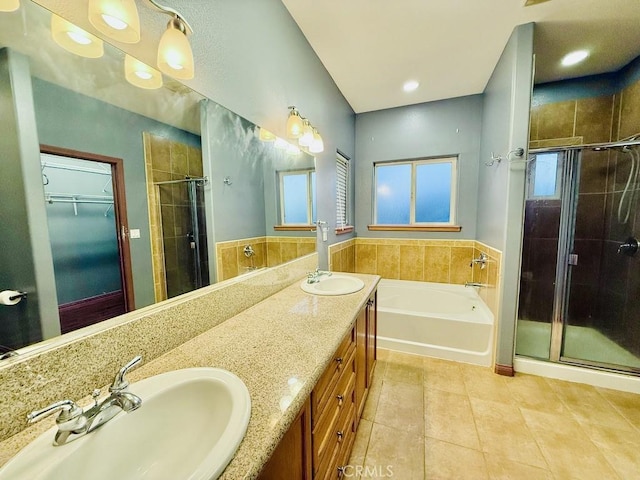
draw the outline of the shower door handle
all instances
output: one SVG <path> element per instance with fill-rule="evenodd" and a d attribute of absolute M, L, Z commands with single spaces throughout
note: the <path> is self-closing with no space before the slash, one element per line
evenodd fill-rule
<path fill-rule="evenodd" d="M 568 260 L 568 264 L 572 266 L 577 266 L 578 264 L 578 255 L 576 254 L 570 254 Z"/>

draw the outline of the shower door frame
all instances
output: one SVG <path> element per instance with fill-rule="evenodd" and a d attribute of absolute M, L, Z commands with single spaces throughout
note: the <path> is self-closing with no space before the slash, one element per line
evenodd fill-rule
<path fill-rule="evenodd" d="M 553 310 L 551 328 L 549 361 L 557 363 L 586 367 L 613 372 L 621 372 L 629 374 L 640 375 L 640 371 L 635 368 L 622 365 L 573 358 L 562 355 L 569 302 L 569 289 L 571 277 L 571 265 L 569 261 L 574 242 L 576 214 L 578 199 L 579 177 L 581 162 L 582 151 L 590 149 L 597 151 L 607 150 L 629 146 L 640 146 L 640 141 L 636 140 L 626 141 L 540 148 L 530 150 L 529 155 L 537 155 L 543 153 L 562 153 L 564 164 L 560 183 L 561 193 L 561 208 Z"/>

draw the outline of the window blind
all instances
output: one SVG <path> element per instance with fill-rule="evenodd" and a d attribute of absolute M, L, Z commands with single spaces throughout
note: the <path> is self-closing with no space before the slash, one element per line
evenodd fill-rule
<path fill-rule="evenodd" d="M 338 154 L 336 161 L 336 227 L 340 229 L 346 227 L 348 224 L 347 211 L 347 204 L 348 194 L 347 190 L 348 186 L 348 180 L 349 164 L 348 160 Z"/>

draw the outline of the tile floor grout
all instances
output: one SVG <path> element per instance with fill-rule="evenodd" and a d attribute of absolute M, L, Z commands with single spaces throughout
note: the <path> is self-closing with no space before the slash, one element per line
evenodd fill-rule
<path fill-rule="evenodd" d="M 351 460 L 352 464 L 369 468 L 356 478 L 382 478 L 381 471 L 374 468 L 390 465 L 395 467 L 396 478 L 409 479 L 523 479 L 543 478 L 561 480 L 594 478 L 627 480 L 627 473 L 640 471 L 640 460 L 634 452 L 640 450 L 640 394 L 637 406 L 625 392 L 615 401 L 616 392 L 593 387 L 526 375 L 518 375 L 513 378 L 497 376 L 490 369 L 412 355 L 380 350 L 374 380 L 364 413 Z M 457 429 L 443 430 L 444 434 L 433 429 L 444 422 L 429 423 L 428 411 L 436 399 L 435 407 L 447 412 L 451 405 L 442 403 L 457 397 L 468 421 L 448 417 L 446 425 Z M 422 396 L 411 405 L 401 405 L 406 399 L 397 397 L 398 391 L 392 388 L 393 384 L 404 384 L 403 391 L 412 395 L 421 390 Z M 407 452 L 417 448 L 409 439 L 418 439 L 424 459 L 407 458 Z M 547 428 L 544 422 L 562 422 L 574 430 L 565 432 L 555 428 Z M 523 446 L 535 453 L 534 458 L 524 457 L 516 450 Z M 416 411 L 421 411 L 421 425 L 415 433 L 410 427 L 418 423 Z M 461 378 L 441 377 L 446 369 Z M 397 409 L 388 409 L 395 392 Z M 584 451 L 571 452 L 569 443 L 575 444 Z M 503 437 L 514 441 L 514 445 L 500 444 Z M 383 432 L 399 439 L 390 444 Z M 550 399 L 556 409 L 543 409 Z M 465 464 L 477 470 L 464 472 Z M 380 419 L 382 410 L 391 416 Z M 575 462 L 566 460 L 562 455 L 571 458 L 575 454 Z M 588 456 L 586 460 L 576 460 L 583 454 Z M 397 415 L 410 415 L 403 420 Z M 518 428 L 501 430 L 509 426 Z M 586 405 L 580 403 L 584 396 Z"/>

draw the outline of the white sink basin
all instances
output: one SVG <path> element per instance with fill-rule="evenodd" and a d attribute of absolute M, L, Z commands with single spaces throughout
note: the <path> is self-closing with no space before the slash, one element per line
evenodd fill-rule
<path fill-rule="evenodd" d="M 312 283 L 308 283 L 307 279 L 303 280 L 300 286 L 305 292 L 317 295 L 341 295 L 350 294 L 361 290 L 364 286 L 364 282 L 358 278 L 346 275 L 334 274 L 328 276 L 324 275 L 319 277 L 320 282 Z"/>
<path fill-rule="evenodd" d="M 195 368 L 169 372 L 131 384 L 128 390 L 142 398 L 142 407 L 129 413 L 122 412 L 96 430 L 66 445 L 56 446 L 51 445 L 57 428 L 47 431 L 26 447 L 0 470 L 0 479 L 59 480 L 91 479 L 96 480 L 131 479 L 160 480 L 207 480 L 217 478 L 229 463 L 246 432 L 251 410 L 249 393 L 243 382 L 235 375 L 225 370 L 210 368 Z"/>

